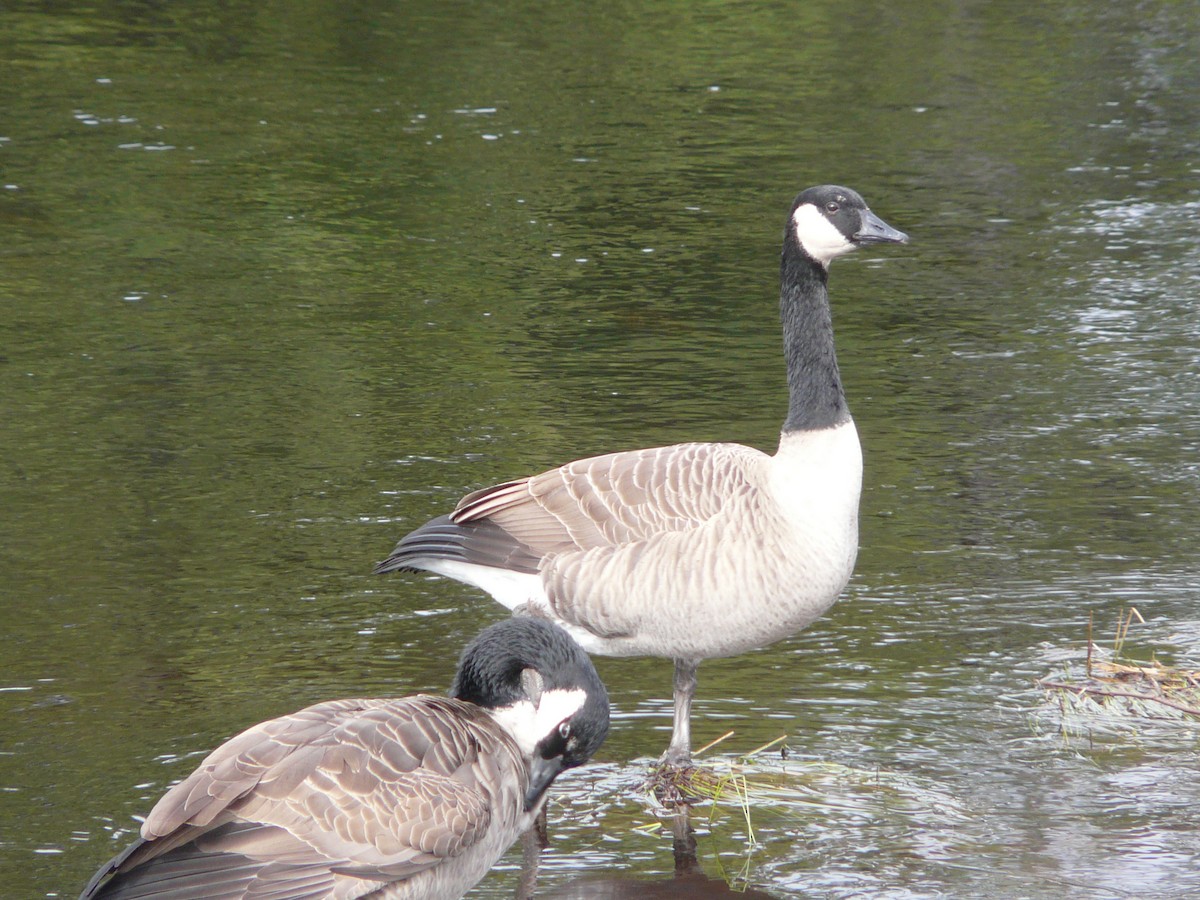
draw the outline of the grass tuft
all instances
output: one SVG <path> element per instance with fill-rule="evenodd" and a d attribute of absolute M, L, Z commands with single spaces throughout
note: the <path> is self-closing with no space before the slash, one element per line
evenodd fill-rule
<path fill-rule="evenodd" d="M 1091 618 L 1088 623 L 1086 667 L 1080 676 L 1045 677 L 1037 682 L 1064 712 L 1076 716 L 1103 713 L 1106 717 L 1123 716 L 1132 718 L 1189 720 L 1200 717 L 1200 672 L 1167 665 L 1155 658 L 1139 661 L 1123 656 L 1133 621 L 1145 623 L 1137 608 L 1131 607 L 1119 614 L 1111 651 L 1104 651 L 1093 642 Z"/>

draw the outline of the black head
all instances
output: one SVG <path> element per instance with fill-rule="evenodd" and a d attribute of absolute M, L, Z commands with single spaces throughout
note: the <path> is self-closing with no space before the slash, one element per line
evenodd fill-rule
<path fill-rule="evenodd" d="M 451 691 L 452 696 L 490 710 L 532 761 L 527 806 L 532 809 L 560 771 L 585 763 L 603 743 L 609 729 L 609 705 L 606 690 L 587 654 L 561 627 L 541 618 L 515 617 L 487 628 L 464 650 Z"/>
<path fill-rule="evenodd" d="M 826 268 L 833 259 L 866 244 L 881 243 L 902 243 L 908 240 L 906 235 L 888 225 L 871 211 L 858 193 L 848 188 L 834 185 L 822 185 L 806 189 L 795 198 L 788 219 L 785 235 L 785 246 L 794 245 L 805 255 Z"/>

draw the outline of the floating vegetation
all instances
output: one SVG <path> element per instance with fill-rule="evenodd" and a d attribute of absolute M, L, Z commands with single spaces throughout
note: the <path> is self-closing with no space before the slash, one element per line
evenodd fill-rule
<path fill-rule="evenodd" d="M 785 735 L 739 756 L 716 756 L 699 759 L 705 752 L 735 735 L 729 732 L 695 753 L 697 761 L 689 767 L 654 766 L 641 785 L 641 793 L 659 816 L 706 805 L 708 813 L 697 816 L 711 830 L 722 813 L 731 812 L 744 822 L 743 838 L 750 847 L 759 844 L 761 825 L 772 831 L 815 821 L 844 820 L 862 824 L 920 820 L 925 824 L 955 825 L 968 819 L 957 800 L 921 778 L 878 769 L 862 769 L 835 763 L 798 759 L 788 754 Z M 656 827 L 651 823 L 641 828 L 646 834 Z"/>
<path fill-rule="evenodd" d="M 680 767 L 663 764 L 657 765 L 651 770 L 645 786 L 656 802 L 667 808 L 693 805 L 706 801 L 713 803 L 727 802 L 731 799 L 747 813 L 747 826 L 751 843 L 753 839 L 748 813 L 752 785 L 747 779 L 747 767 L 771 748 L 784 743 L 786 736 L 781 736 L 771 742 L 733 759 L 716 758 L 706 763 Z M 733 736 L 734 732 L 730 731 L 696 751 L 698 757 Z"/>
<path fill-rule="evenodd" d="M 1111 649 L 1097 645 L 1092 639 L 1092 623 L 1089 617 L 1086 658 L 1082 669 L 1070 669 L 1058 676 L 1041 678 L 1038 683 L 1060 715 L 1060 730 L 1065 736 L 1093 735 L 1097 730 L 1129 733 L 1146 721 L 1200 724 L 1200 671 L 1167 665 L 1153 656 L 1148 660 L 1136 660 L 1123 655 L 1131 625 L 1145 622 L 1138 609 L 1131 607 L 1121 611 Z"/>

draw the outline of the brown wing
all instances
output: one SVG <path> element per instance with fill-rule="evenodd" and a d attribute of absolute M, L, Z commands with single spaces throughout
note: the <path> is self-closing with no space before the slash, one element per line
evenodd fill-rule
<path fill-rule="evenodd" d="M 529 478 L 497 485 L 466 496 L 450 516 L 437 517 L 404 537 L 376 572 L 425 568 L 480 585 L 509 606 L 546 603 L 552 617 L 609 641 L 645 632 L 648 618 L 657 618 L 680 597 L 716 596 L 710 585 L 727 574 L 716 570 L 721 562 L 739 554 L 714 552 L 749 530 L 741 525 L 762 515 L 762 484 L 770 457 L 744 445 L 693 443 L 618 453 L 581 460 Z M 485 575 L 439 569 L 444 562 L 537 576 L 545 600 L 508 591 L 509 583 L 498 577 L 492 590 Z M 753 554 L 753 545 L 738 552 Z"/>
<path fill-rule="evenodd" d="M 486 831 L 494 811 L 480 780 L 496 776 L 480 753 L 483 745 L 517 754 L 514 746 L 475 708 L 447 698 L 417 697 L 398 700 L 332 701 L 253 727 L 219 748 L 189 777 L 169 791 L 154 808 L 142 828 L 143 841 L 112 866 L 118 875 L 94 897 L 218 897 L 233 889 L 265 891 L 264 896 L 294 896 L 286 892 L 302 886 L 317 896 L 357 896 L 366 886 L 403 879 L 464 852 Z"/>
<path fill-rule="evenodd" d="M 521 481 L 511 482 L 466 496 L 451 517 L 455 526 L 465 530 L 484 524 L 508 537 L 513 544 L 539 560 L 537 569 L 551 614 L 564 623 L 578 626 L 603 639 L 620 639 L 647 631 L 647 617 L 655 617 L 679 595 L 698 593 L 673 584 L 683 578 L 702 578 L 711 563 L 714 545 L 738 530 L 723 525 L 753 497 L 758 469 L 770 458 L 744 445 L 690 443 L 584 459 Z"/>
<path fill-rule="evenodd" d="M 662 533 L 692 530 L 718 514 L 726 504 L 751 489 L 746 469 L 767 459 L 761 452 L 739 444 L 690 443 L 604 455 L 577 461 L 538 475 L 475 492 L 462 499 L 450 519 L 458 525 L 489 519 L 521 544 L 543 557 L 562 552 L 620 546 L 646 540 Z"/>

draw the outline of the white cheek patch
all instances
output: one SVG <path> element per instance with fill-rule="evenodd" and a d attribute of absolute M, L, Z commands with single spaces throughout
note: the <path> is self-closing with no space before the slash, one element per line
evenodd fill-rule
<path fill-rule="evenodd" d="M 537 712 L 536 724 L 539 734 L 539 739 L 551 733 L 562 721 L 571 717 L 584 705 L 587 695 L 583 689 L 555 689 L 543 693 Z"/>
<path fill-rule="evenodd" d="M 524 756 L 530 756 L 537 742 L 537 737 L 531 737 L 536 719 L 537 710 L 531 702 L 524 700 L 512 705 L 496 708 L 489 711 L 497 723 L 512 736 Z"/>
<path fill-rule="evenodd" d="M 575 714 L 585 703 L 587 695 L 582 689 L 555 689 L 544 692 L 537 707 L 525 699 L 513 705 L 491 710 L 492 716 L 514 739 L 524 755 L 530 756 L 539 742 L 556 729 L 561 722 Z"/>
<path fill-rule="evenodd" d="M 798 207 L 792 217 L 794 230 L 801 247 L 810 257 L 827 268 L 832 259 L 851 251 L 856 248 L 833 224 L 829 222 L 817 207 L 809 202 Z"/>

